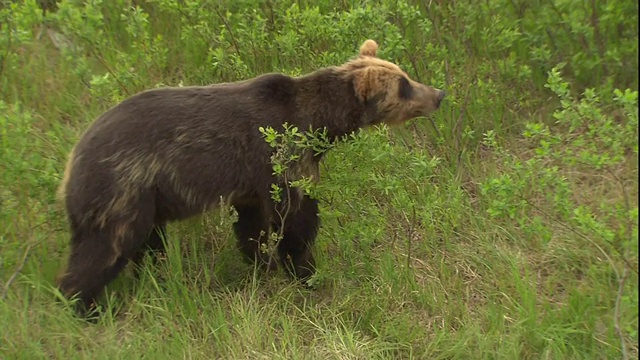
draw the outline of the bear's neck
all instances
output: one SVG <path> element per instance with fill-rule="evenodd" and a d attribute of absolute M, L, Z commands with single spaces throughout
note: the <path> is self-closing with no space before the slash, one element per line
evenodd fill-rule
<path fill-rule="evenodd" d="M 352 81 L 342 73 L 334 68 L 326 68 L 304 76 L 296 78 L 296 113 L 295 120 L 300 130 L 306 130 L 310 127 L 315 130 L 326 129 L 328 137 L 332 142 L 338 140 L 344 136 L 352 133 L 361 128 L 368 122 L 367 118 L 368 114 L 367 108 L 356 96 Z"/>

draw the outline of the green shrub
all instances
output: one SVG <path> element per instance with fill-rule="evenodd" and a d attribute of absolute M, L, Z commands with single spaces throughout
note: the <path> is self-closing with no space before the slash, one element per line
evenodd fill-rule
<path fill-rule="evenodd" d="M 0 300 L 0 317 L 5 323 L 0 358 L 68 357 L 311 358 L 638 358 L 638 259 L 638 33 L 637 0 L 456 1 L 380 0 L 263 1 L 161 0 L 62 0 L 54 7 L 49 0 L 0 1 Z M 434 115 L 394 130 L 382 126 L 357 133 L 332 148 L 323 161 L 320 184 L 300 183 L 320 199 L 323 224 L 317 241 L 318 291 L 308 292 L 286 282 L 285 277 L 257 275 L 239 261 L 232 234 L 233 211 L 221 211 L 169 226 L 169 254 L 155 267 L 148 266 L 139 282 L 124 274 L 104 294 L 110 306 L 121 310 L 118 316 L 106 316 L 96 328 L 77 322 L 54 298 L 53 281 L 67 257 L 68 231 L 62 207 L 54 198 L 69 151 L 89 123 L 103 111 L 138 91 L 159 86 L 181 86 L 239 80 L 270 72 L 298 75 L 351 59 L 367 37 L 380 42 L 380 57 L 396 62 L 414 79 L 447 90 L 445 105 Z M 267 139 L 289 156 L 287 137 L 299 145 L 307 141 L 298 128 L 282 135 L 263 128 Z M 275 160 L 275 171 L 284 171 L 292 157 Z"/>

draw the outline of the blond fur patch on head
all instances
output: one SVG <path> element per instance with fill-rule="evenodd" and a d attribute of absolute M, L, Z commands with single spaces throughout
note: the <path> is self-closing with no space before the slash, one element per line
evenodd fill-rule
<path fill-rule="evenodd" d="M 378 45 L 374 40 L 368 39 L 361 45 L 360 50 L 360 56 L 363 56 L 376 57 L 377 53 Z"/>
<path fill-rule="evenodd" d="M 343 71 L 346 76 L 350 76 L 353 79 L 357 96 L 363 100 L 373 97 L 382 92 L 388 92 L 393 93 L 397 85 L 396 79 L 401 76 L 406 76 L 406 73 L 393 63 L 378 58 L 368 57 L 359 57 L 339 67 Z"/>
<path fill-rule="evenodd" d="M 357 96 L 364 101 L 383 92 L 392 92 L 397 85 L 394 80 L 399 76 L 406 76 L 406 73 L 395 64 L 381 59 L 377 57 L 378 44 L 373 39 L 368 39 L 361 45 L 360 49 L 359 56 L 338 67 L 337 68 L 347 76 L 353 79 Z"/>

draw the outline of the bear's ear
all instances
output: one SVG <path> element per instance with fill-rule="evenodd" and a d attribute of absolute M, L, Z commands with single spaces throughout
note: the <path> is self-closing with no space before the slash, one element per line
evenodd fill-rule
<path fill-rule="evenodd" d="M 361 57 L 366 56 L 372 57 L 376 57 L 378 46 L 378 45 L 374 40 L 368 39 L 361 45 L 359 54 Z"/>

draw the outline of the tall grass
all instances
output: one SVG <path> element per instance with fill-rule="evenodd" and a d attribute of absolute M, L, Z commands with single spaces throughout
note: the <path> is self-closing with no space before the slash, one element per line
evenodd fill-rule
<path fill-rule="evenodd" d="M 44 13 L 37 1 L 5 1 L 0 4 L 0 166 L 0 358 L 208 358 L 269 359 L 638 358 L 638 98 L 638 3 L 630 0 L 464 1 L 279 1 L 64 0 Z M 54 195 L 70 148 L 97 115 L 128 96 L 147 88 L 242 80 L 268 71 L 297 75 L 348 60 L 367 37 L 380 42 L 380 56 L 401 65 L 414 79 L 448 90 L 447 102 L 438 113 L 393 131 L 382 127 L 360 133 L 331 151 L 322 164 L 322 183 L 314 190 L 321 200 L 322 228 L 317 242 L 317 290 L 306 290 L 288 282 L 282 274 L 267 277 L 242 262 L 230 230 L 233 217 L 225 209 L 169 226 L 169 254 L 156 267 L 148 265 L 138 282 L 126 272 L 107 288 L 104 301 L 114 310 L 94 325 L 79 320 L 58 301 L 53 281 L 66 260 L 69 236 L 65 216 Z"/>

